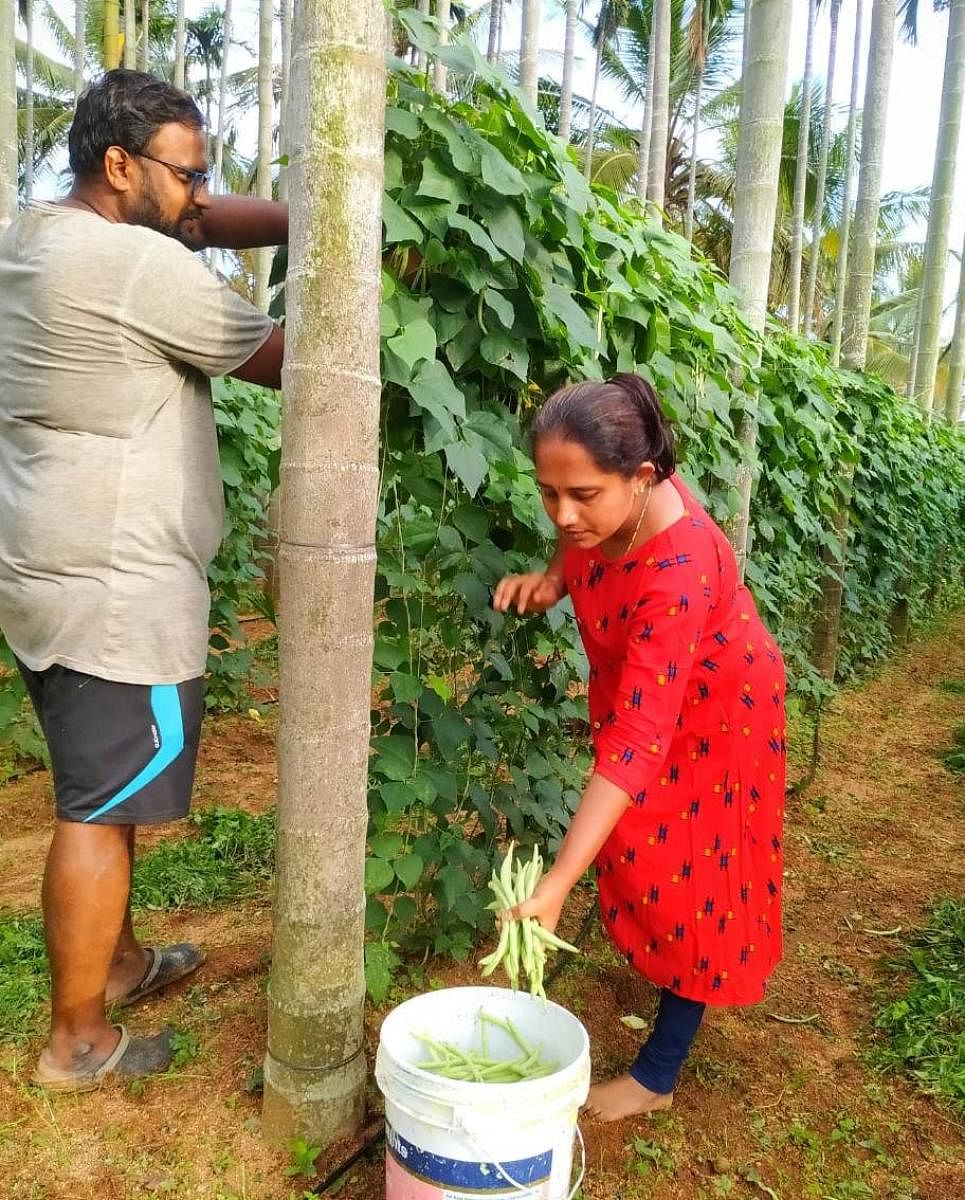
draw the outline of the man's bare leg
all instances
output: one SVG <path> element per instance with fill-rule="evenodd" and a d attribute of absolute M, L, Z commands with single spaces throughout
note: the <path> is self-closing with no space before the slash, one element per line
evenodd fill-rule
<path fill-rule="evenodd" d="M 52 975 L 52 1018 L 49 1044 L 41 1056 L 41 1068 L 65 1072 L 88 1070 L 107 1060 L 117 1045 L 119 1033 L 105 1017 L 105 992 L 111 965 L 121 936 L 130 885 L 129 826 L 72 823 L 58 820 L 48 855 L 42 891 L 45 933 Z"/>
<path fill-rule="evenodd" d="M 135 826 L 128 826 L 127 851 L 129 867 L 129 879 L 128 898 L 121 930 L 111 963 L 106 990 L 106 1004 L 110 1003 L 133 990 L 144 978 L 150 964 L 150 956 L 137 940 L 133 928 L 130 899 L 134 860 Z"/>

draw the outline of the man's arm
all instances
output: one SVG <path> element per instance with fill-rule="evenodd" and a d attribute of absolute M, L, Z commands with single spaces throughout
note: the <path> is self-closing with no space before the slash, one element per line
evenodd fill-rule
<path fill-rule="evenodd" d="M 281 388 L 281 372 L 283 360 L 285 340 L 284 331 L 281 326 L 275 326 L 265 343 L 244 363 L 229 373 L 234 377 L 244 381 L 275 389 Z"/>
<path fill-rule="evenodd" d="M 199 221 L 195 222 L 190 230 L 194 249 L 218 248 L 238 250 L 258 247 L 284 245 L 288 243 L 289 212 L 287 203 L 230 195 L 219 195 L 210 197 L 210 202 Z"/>

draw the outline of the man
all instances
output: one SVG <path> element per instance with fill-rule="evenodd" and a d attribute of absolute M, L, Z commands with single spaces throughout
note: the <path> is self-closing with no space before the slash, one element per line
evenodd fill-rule
<path fill-rule="evenodd" d="M 145 949 L 133 935 L 129 905 L 135 826 L 176 820 L 188 813 L 202 714 L 209 600 L 205 573 L 222 537 L 223 501 L 209 379 L 224 374 L 278 388 L 284 346 L 282 329 L 213 275 L 191 251 L 210 246 L 240 248 L 287 241 L 286 206 L 208 194 L 205 127 L 190 96 L 141 72 L 114 70 L 80 99 L 68 141 L 73 188 L 60 203 L 32 203 L 0 237 L 0 626 L 18 662 L 51 751 L 57 813 L 43 884 L 43 910 L 52 977 L 52 1025 L 33 1082 L 52 1091 L 86 1091 L 113 1074 L 131 1078 L 166 1068 L 172 1057 L 170 1030 L 142 1039 L 107 1021 L 105 1004 L 134 1001 L 195 970 L 204 959 L 197 946 Z"/>

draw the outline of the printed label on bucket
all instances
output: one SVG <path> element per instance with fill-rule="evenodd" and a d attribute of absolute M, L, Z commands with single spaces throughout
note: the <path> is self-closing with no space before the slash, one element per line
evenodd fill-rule
<path fill-rule="evenodd" d="M 553 1155 L 551 1150 L 533 1157 L 500 1163 L 504 1176 L 496 1164 L 453 1159 L 428 1152 L 409 1142 L 387 1125 L 386 1132 L 386 1200 L 480 1200 L 544 1200 L 548 1197 Z M 505 1176 L 519 1184 L 514 1187 Z"/>

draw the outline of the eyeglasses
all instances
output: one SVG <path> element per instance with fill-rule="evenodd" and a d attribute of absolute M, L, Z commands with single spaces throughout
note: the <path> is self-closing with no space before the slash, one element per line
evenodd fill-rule
<path fill-rule="evenodd" d="M 176 164 L 142 153 L 134 155 L 165 166 L 176 174 L 184 183 L 189 184 L 193 195 L 208 187 L 210 179 L 210 173 L 206 171 L 199 171 Z"/>

